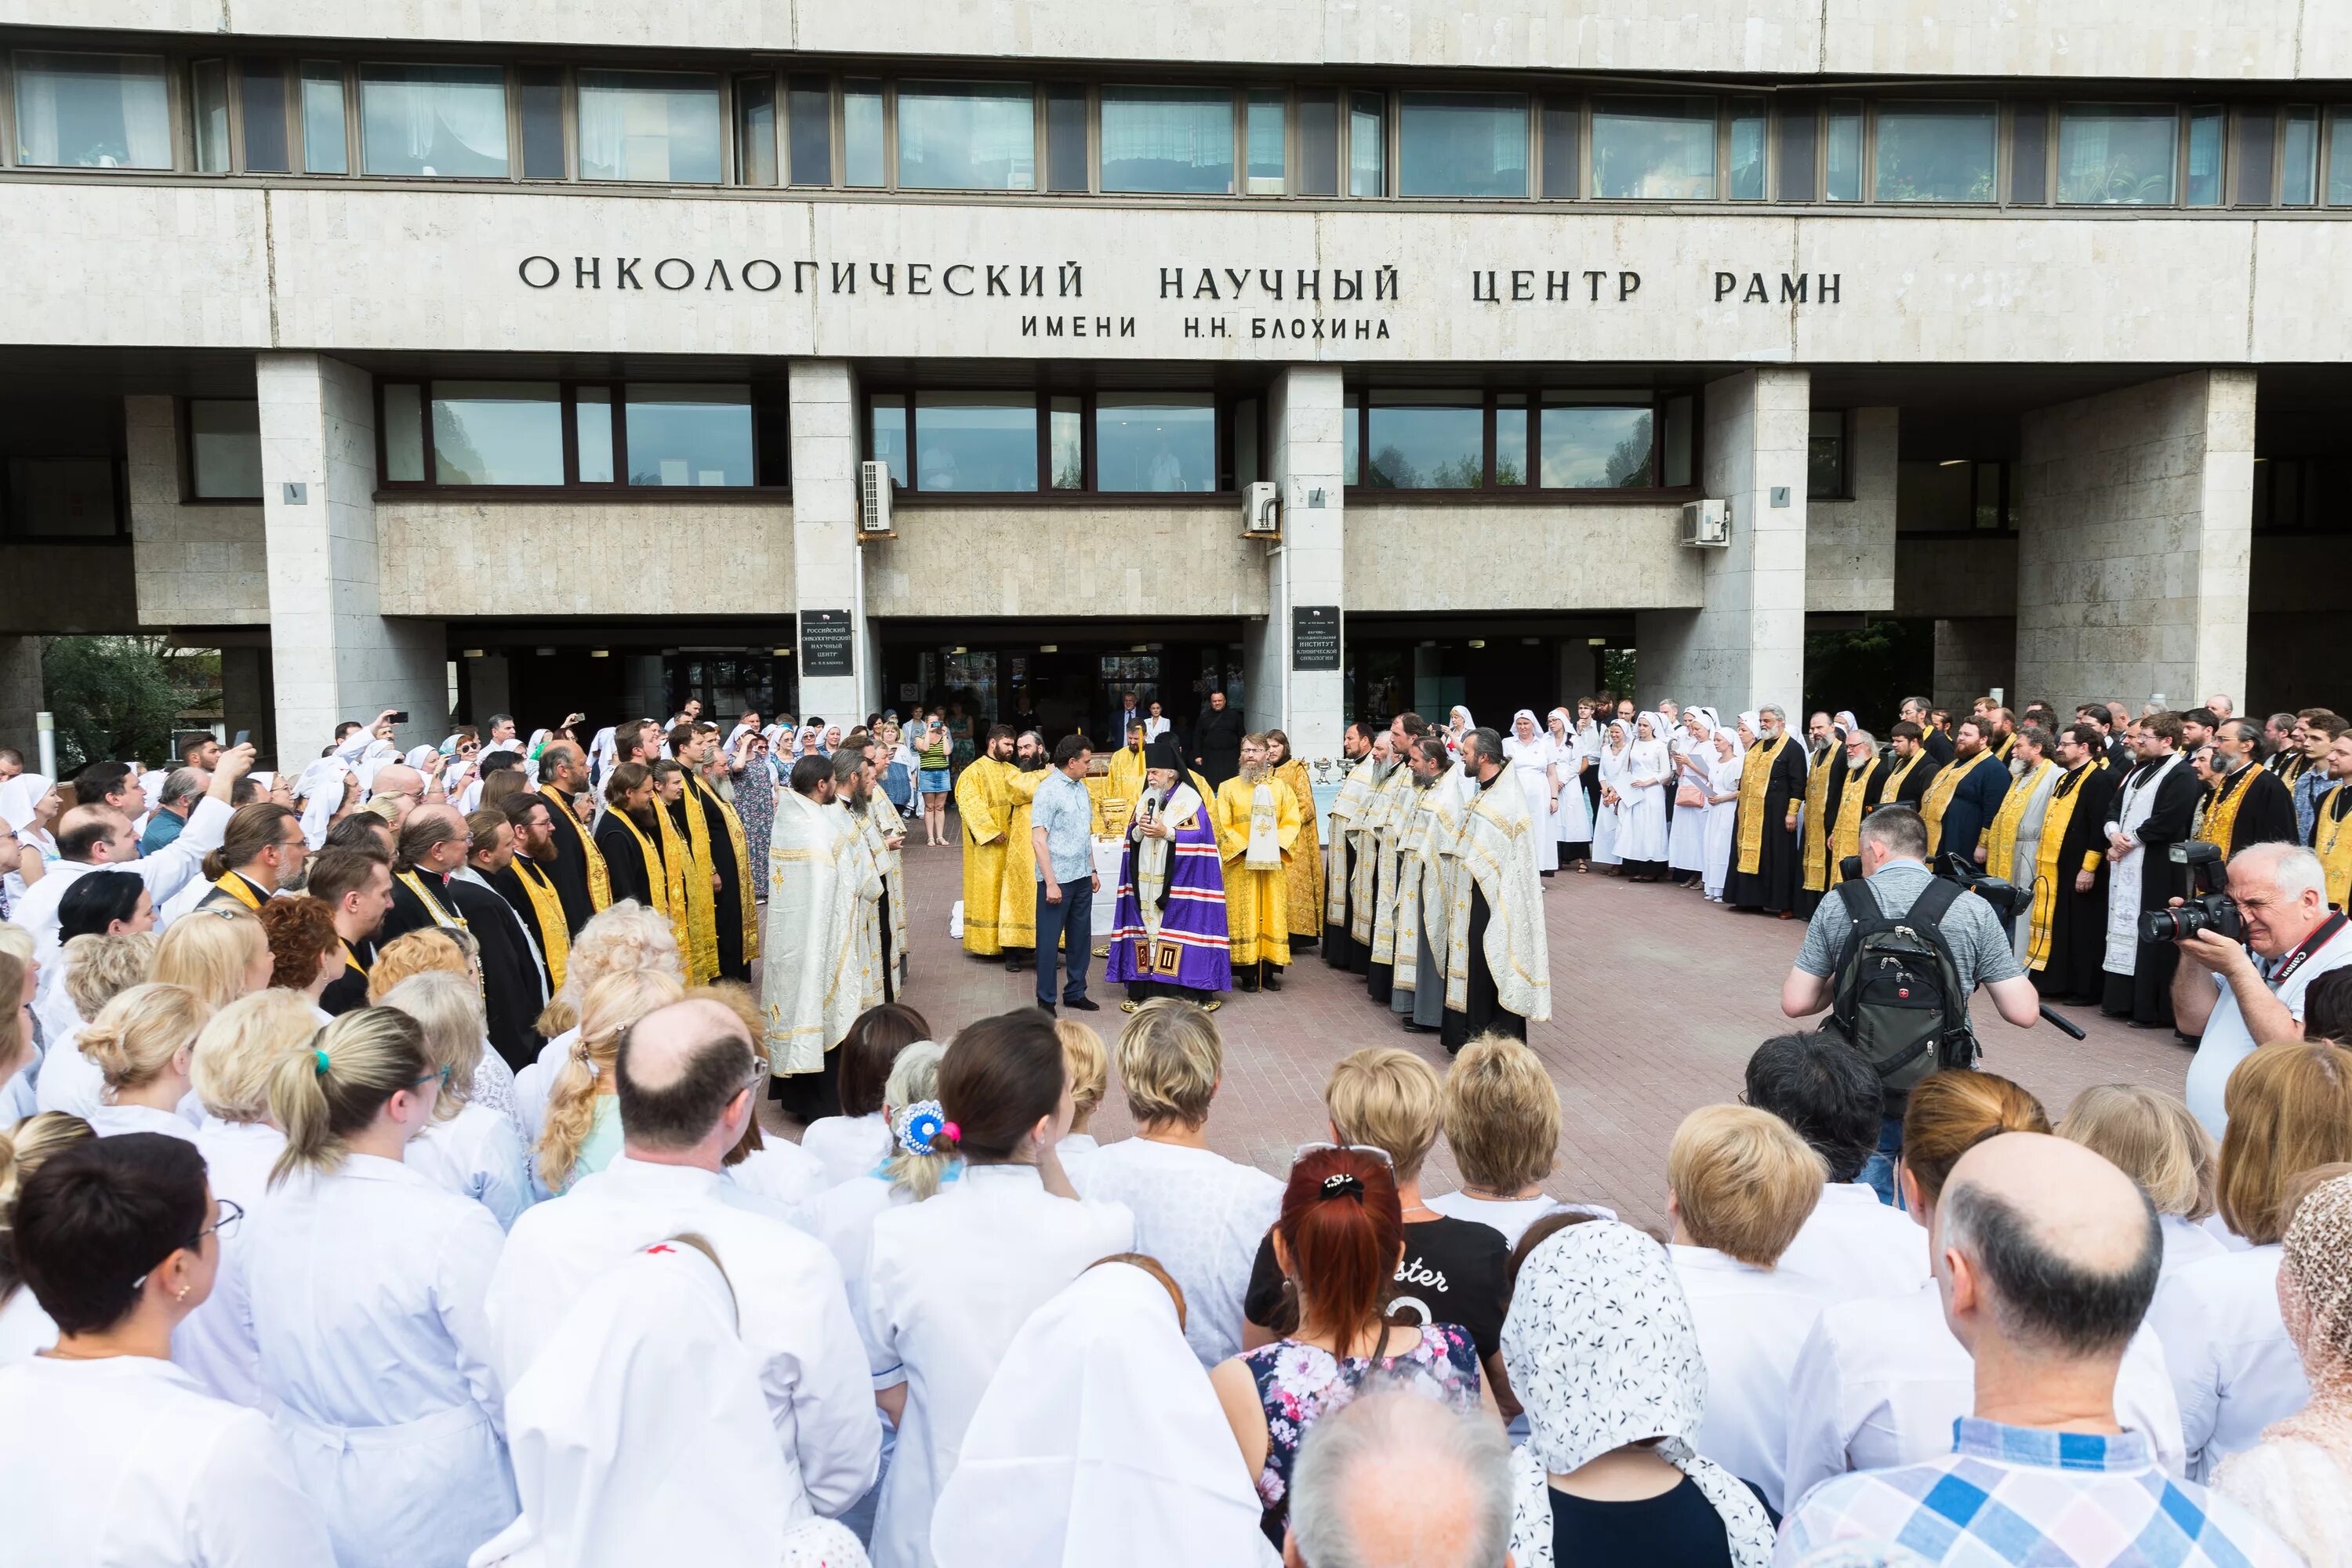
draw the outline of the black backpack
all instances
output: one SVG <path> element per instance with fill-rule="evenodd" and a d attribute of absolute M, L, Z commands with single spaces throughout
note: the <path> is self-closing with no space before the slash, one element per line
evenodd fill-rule
<path fill-rule="evenodd" d="M 1836 889 L 1852 924 L 1832 978 L 1832 1004 L 1829 1025 L 1870 1063 L 1891 1095 L 1906 1092 L 1936 1069 L 1973 1068 L 1978 1056 L 1967 1009 L 1969 986 L 1959 977 L 1939 921 L 1964 890 L 1955 882 L 1937 878 L 1923 890 L 1906 912 L 1889 916 L 1862 879 L 1846 880 Z"/>

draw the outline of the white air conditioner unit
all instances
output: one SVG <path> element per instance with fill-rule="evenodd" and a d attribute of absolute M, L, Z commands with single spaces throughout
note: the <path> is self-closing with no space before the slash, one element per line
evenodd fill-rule
<path fill-rule="evenodd" d="M 1682 508 L 1678 543 L 1688 548 L 1725 548 L 1731 542 L 1732 522 L 1729 503 L 1723 500 L 1705 500 L 1685 503 Z"/>
<path fill-rule="evenodd" d="M 1244 537 L 1277 540 L 1281 537 L 1279 492 L 1277 484 L 1268 481 L 1255 481 L 1244 487 Z"/>
<path fill-rule="evenodd" d="M 858 535 L 861 540 L 895 538 L 892 522 L 892 479 L 888 464 L 883 461 L 866 460 L 860 463 Z"/>

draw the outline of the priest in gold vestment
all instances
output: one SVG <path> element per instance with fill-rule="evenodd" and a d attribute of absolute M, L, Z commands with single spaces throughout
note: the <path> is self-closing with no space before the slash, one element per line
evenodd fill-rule
<path fill-rule="evenodd" d="M 1266 736 L 1252 732 L 1242 739 L 1240 772 L 1217 788 L 1213 809 L 1223 870 L 1234 983 L 1238 991 L 1279 990 L 1280 973 L 1290 959 L 1286 869 L 1302 826 L 1296 796 L 1267 766 Z"/>
<path fill-rule="evenodd" d="M 1274 777 L 1289 789 L 1297 805 L 1302 826 L 1286 863 L 1286 892 L 1289 944 L 1294 951 L 1313 951 L 1318 945 L 1324 926 L 1324 881 L 1323 858 L 1312 780 L 1306 763 L 1293 755 L 1287 733 L 1278 729 L 1266 731 L 1267 762 Z"/>
<path fill-rule="evenodd" d="M 989 730 L 985 753 L 967 763 L 954 784 L 954 800 L 962 835 L 962 945 L 965 952 L 982 957 L 1000 957 L 1004 950 L 999 924 L 1012 807 L 1007 785 L 1013 768 L 1013 734 L 1009 726 L 997 725 Z"/>

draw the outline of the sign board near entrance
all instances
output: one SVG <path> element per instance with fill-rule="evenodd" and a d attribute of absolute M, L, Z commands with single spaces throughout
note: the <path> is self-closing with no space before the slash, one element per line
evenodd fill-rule
<path fill-rule="evenodd" d="M 800 614 L 800 674 L 809 677 L 845 677 L 855 675 L 852 614 L 846 610 L 803 610 Z"/>
<path fill-rule="evenodd" d="M 1336 605 L 1293 605 L 1293 616 L 1291 667 L 1296 671 L 1339 671 L 1341 668 L 1339 608 Z"/>

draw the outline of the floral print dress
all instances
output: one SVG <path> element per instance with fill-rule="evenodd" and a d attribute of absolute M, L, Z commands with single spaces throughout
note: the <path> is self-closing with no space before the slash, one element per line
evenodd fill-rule
<path fill-rule="evenodd" d="M 1265 1465 L 1255 1483 L 1265 1510 L 1261 1524 L 1269 1541 L 1279 1550 L 1286 1523 L 1288 1490 L 1298 1448 L 1307 1428 L 1317 1420 L 1349 1405 L 1367 1382 L 1411 1388 L 1466 1410 L 1479 1405 L 1479 1357 L 1469 1330 L 1454 1324 L 1422 1324 L 1420 1343 L 1410 1352 L 1375 1361 L 1368 1357 L 1338 1358 L 1321 1348 L 1287 1338 L 1244 1353 L 1241 1359 L 1253 1373 L 1267 1424 L 1269 1442 Z"/>

